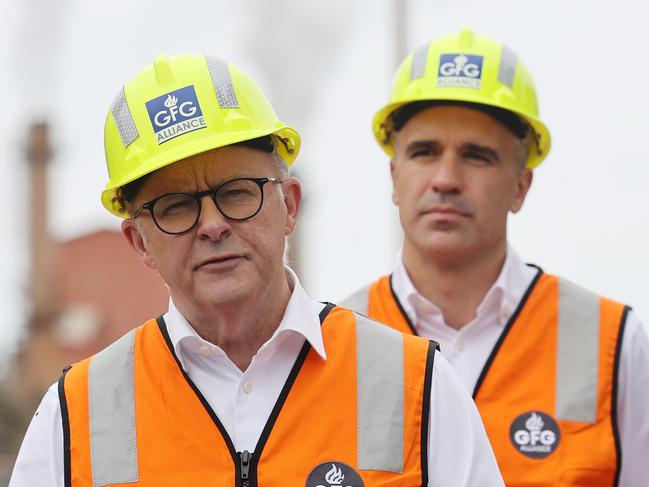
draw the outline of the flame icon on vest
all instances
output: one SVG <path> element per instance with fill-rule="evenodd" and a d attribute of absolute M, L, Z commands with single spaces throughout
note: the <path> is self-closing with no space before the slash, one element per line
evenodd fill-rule
<path fill-rule="evenodd" d="M 341 485 L 345 477 L 340 468 L 337 468 L 335 464 L 332 464 L 332 467 L 325 476 L 325 481 L 332 485 Z"/>
<path fill-rule="evenodd" d="M 359 473 L 347 464 L 339 461 L 333 461 L 329 460 L 318 465 L 313 469 L 307 478 L 306 487 L 364 487 L 365 483 Z"/>
<path fill-rule="evenodd" d="M 170 94 L 169 94 L 164 103 L 164 107 L 165 106 L 168 108 L 170 108 L 177 105 L 177 101 L 178 101 L 177 97 Z"/>
<path fill-rule="evenodd" d="M 541 417 L 537 414 L 533 412 L 529 418 L 525 423 L 525 427 L 530 431 L 541 431 L 545 423 Z"/>

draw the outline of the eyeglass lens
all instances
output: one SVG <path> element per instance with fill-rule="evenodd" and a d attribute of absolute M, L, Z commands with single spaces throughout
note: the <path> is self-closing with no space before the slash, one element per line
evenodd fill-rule
<path fill-rule="evenodd" d="M 263 200 L 262 186 L 257 181 L 248 179 L 236 179 L 228 182 L 219 187 L 212 195 L 213 200 L 219 210 L 225 217 L 236 220 L 242 220 L 247 219 L 255 215 L 261 207 Z M 172 193 L 159 198 L 153 206 L 152 213 L 156 224 L 164 231 L 168 233 L 183 233 L 195 225 L 200 215 L 201 203 L 198 197 L 192 194 Z"/>

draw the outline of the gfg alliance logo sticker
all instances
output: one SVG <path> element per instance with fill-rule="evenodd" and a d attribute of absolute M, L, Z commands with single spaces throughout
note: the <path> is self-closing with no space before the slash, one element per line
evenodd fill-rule
<path fill-rule="evenodd" d="M 192 84 L 186 87 L 176 90 L 146 102 L 147 110 L 157 138 L 157 143 L 161 144 L 181 135 L 207 127 Z"/>
<path fill-rule="evenodd" d="M 358 473 L 348 465 L 344 463 L 335 461 L 321 464 L 315 467 L 309 475 L 306 482 L 306 487 L 364 487 L 364 482 Z"/>
<path fill-rule="evenodd" d="M 560 431 L 557 423 L 552 417 L 542 412 L 536 411 L 531 411 L 518 416 L 513 422 L 510 428 L 510 438 L 514 446 L 519 452 L 528 457 L 537 459 L 544 458 L 551 454 L 558 447 L 560 440 Z"/>
<path fill-rule="evenodd" d="M 479 89 L 481 80 L 483 56 L 463 54 L 442 54 L 440 58 L 437 87 L 455 87 Z"/>

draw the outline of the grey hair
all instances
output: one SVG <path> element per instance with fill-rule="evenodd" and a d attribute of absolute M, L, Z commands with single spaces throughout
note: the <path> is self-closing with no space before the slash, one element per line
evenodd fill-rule
<path fill-rule="evenodd" d="M 289 171 L 288 166 L 285 160 L 275 151 L 270 154 L 273 160 L 273 165 L 277 176 L 281 181 L 289 177 Z"/>
<path fill-rule="evenodd" d="M 275 151 L 270 154 L 272 158 L 276 177 L 281 181 L 283 181 L 289 177 L 289 171 L 288 166 L 285 160 Z M 277 189 L 282 200 L 286 198 L 281 184 L 276 184 Z"/>
<path fill-rule="evenodd" d="M 515 152 L 515 159 L 516 167 L 520 169 L 525 169 L 526 165 L 529 158 L 530 151 L 533 150 L 536 143 L 534 130 L 530 127 L 525 137 L 517 140 L 517 146 Z"/>
<path fill-rule="evenodd" d="M 143 241 L 143 245 L 144 243 L 145 247 L 148 246 L 149 240 L 144 229 L 144 227 L 141 220 L 139 219 L 134 219 L 137 231 L 138 231 Z"/>

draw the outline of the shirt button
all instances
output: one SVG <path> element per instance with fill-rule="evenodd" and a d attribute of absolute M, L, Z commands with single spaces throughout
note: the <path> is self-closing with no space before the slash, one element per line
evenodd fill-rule
<path fill-rule="evenodd" d="M 201 345 L 198 350 L 198 353 L 204 356 L 210 356 L 212 355 L 212 351 L 210 347 L 207 345 Z"/>
<path fill-rule="evenodd" d="M 463 352 L 465 348 L 465 344 L 463 340 L 459 340 L 459 341 L 455 343 L 455 347 L 456 351 L 461 352 Z"/>
<path fill-rule="evenodd" d="M 253 387 L 251 382 L 247 381 L 243 384 L 243 388 L 244 392 L 249 393 L 251 392 Z"/>

